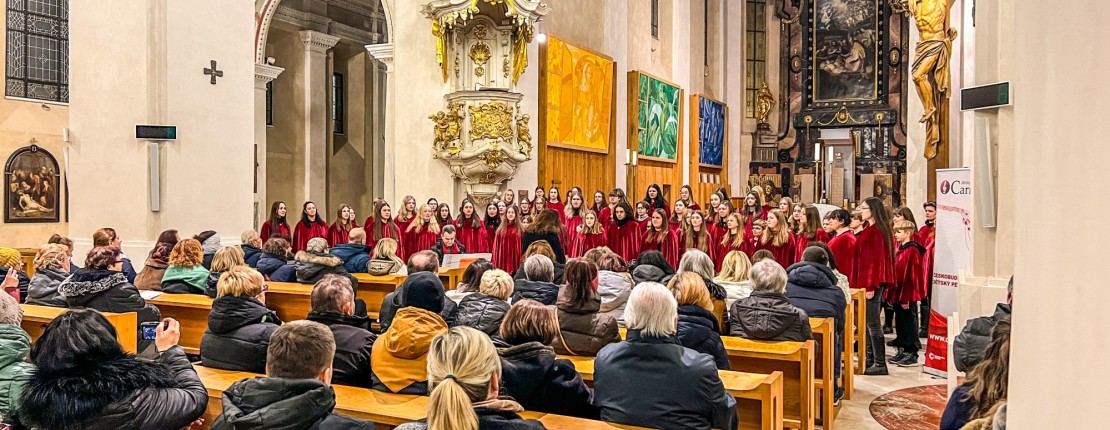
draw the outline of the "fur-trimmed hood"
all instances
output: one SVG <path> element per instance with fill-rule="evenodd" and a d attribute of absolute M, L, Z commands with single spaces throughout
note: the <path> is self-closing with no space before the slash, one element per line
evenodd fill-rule
<path fill-rule="evenodd" d="M 343 260 L 333 255 L 306 251 L 300 251 L 295 256 L 294 264 L 297 282 L 308 283 L 314 283 L 327 274 L 332 274 L 349 275 L 343 265 Z M 358 281 L 351 280 L 353 283 Z"/>
<path fill-rule="evenodd" d="M 36 428 L 56 429 L 73 428 L 110 412 L 115 413 L 120 411 L 107 411 L 110 405 L 121 402 L 140 391 L 149 388 L 177 388 L 178 384 L 167 367 L 162 364 L 136 358 L 132 356 L 123 356 L 94 363 L 82 363 L 71 369 L 53 373 L 36 371 L 23 396 L 20 418 L 23 423 Z M 121 408 L 131 407 L 122 404 Z"/>
<path fill-rule="evenodd" d="M 82 298 L 90 298 L 115 286 L 128 283 L 127 277 L 123 273 L 114 271 L 97 269 L 80 269 L 61 283 L 58 288 L 58 293 L 70 300 L 79 300 Z"/>
<path fill-rule="evenodd" d="M 339 257 L 329 254 L 311 252 L 307 251 L 299 251 L 295 256 L 295 261 L 298 263 L 317 265 L 332 267 L 340 266 L 344 263 Z"/>

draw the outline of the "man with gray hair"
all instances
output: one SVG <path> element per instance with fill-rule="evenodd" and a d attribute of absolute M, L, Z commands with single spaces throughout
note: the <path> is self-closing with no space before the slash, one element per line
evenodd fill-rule
<path fill-rule="evenodd" d="M 675 336 L 678 321 L 676 300 L 671 292 L 661 284 L 652 282 L 638 284 L 632 291 L 623 317 L 628 325 L 627 340 L 607 345 L 599 351 L 595 360 L 593 404 L 600 409 L 602 421 L 654 428 L 711 428 L 732 430 L 737 428 L 736 401 L 725 390 L 712 357 L 682 346 Z"/>
<path fill-rule="evenodd" d="M 735 301 L 731 307 L 729 314 L 729 335 L 755 340 L 782 341 L 805 341 L 813 338 L 807 314 L 791 304 L 785 293 L 788 277 L 782 266 L 770 259 L 765 259 L 754 264 L 748 274 L 754 289 L 749 297 Z"/>
<path fill-rule="evenodd" d="M 348 278 L 336 275 L 327 275 L 315 284 L 311 293 L 311 310 L 305 319 L 326 325 L 334 335 L 336 346 L 333 368 L 333 380 L 334 384 L 356 386 L 370 388 L 372 384 L 370 368 L 370 355 L 377 336 L 369 331 L 369 318 L 355 316 L 356 303 L 354 291 Z"/>
<path fill-rule="evenodd" d="M 559 286 L 554 283 L 554 264 L 549 257 L 541 254 L 533 254 L 524 261 L 523 270 L 525 275 L 525 279 L 514 279 L 514 290 L 511 298 L 513 302 L 523 299 L 530 299 L 535 300 L 545 305 L 555 305 L 558 297 Z"/>
<path fill-rule="evenodd" d="M 244 253 L 244 259 L 248 266 L 253 268 L 257 268 L 258 261 L 261 257 L 262 253 L 262 241 L 258 232 L 252 229 L 247 229 L 241 235 L 241 248 Z"/>
<path fill-rule="evenodd" d="M 20 398 L 34 371 L 34 366 L 25 360 L 29 353 L 31 345 L 31 338 L 20 326 L 23 316 L 23 312 L 15 298 L 5 292 L 0 292 L 0 387 L 6 387 L 6 391 L 0 392 L 0 422 L 9 423 L 18 423 L 17 408 Z"/>

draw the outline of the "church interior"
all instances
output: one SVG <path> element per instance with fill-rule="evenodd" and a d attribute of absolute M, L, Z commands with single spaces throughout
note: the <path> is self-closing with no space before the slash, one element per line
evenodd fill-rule
<path fill-rule="evenodd" d="M 1098 43 L 1110 30 L 1102 21 L 1110 6 L 1096 1 L 969 0 L 104 0 L 7 0 L 4 39 L 7 93 L 0 101 L 0 153 L 4 154 L 5 203 L 0 248 L 18 250 L 2 286 L 20 302 L 27 339 L 38 341 L 61 315 L 20 297 L 16 272 L 32 280 L 50 242 L 66 244 L 75 277 L 104 245 L 100 232 L 110 226 L 110 245 L 139 273 L 162 248 L 167 230 L 179 236 L 163 250 L 171 261 L 189 237 L 203 243 L 206 268 L 221 247 L 268 250 L 269 239 L 280 237 L 291 252 L 311 250 L 320 237 L 330 249 L 357 243 L 373 268 L 380 242 L 392 239 L 398 270 L 422 250 L 439 253 L 442 297 L 450 297 L 474 258 L 443 258 L 454 253 L 493 260 L 492 267 L 531 281 L 529 235 L 543 224 L 540 207 L 557 211 L 559 304 L 548 303 L 561 327 L 563 293 L 572 288 L 572 267 L 589 256 L 586 236 L 603 230 L 632 283 L 657 228 L 675 244 L 673 260 L 661 238 L 675 284 L 693 247 L 712 260 L 703 286 L 723 277 L 726 255 L 739 254 L 756 284 L 757 251 L 779 246 L 778 232 L 798 248 L 788 261 L 772 256 L 793 302 L 794 272 L 818 242 L 840 261 L 834 237 L 851 234 L 856 268 L 831 268 L 847 275 L 837 317 L 810 317 L 811 341 L 778 342 L 729 336 L 730 315 L 718 313 L 713 325 L 732 370 L 719 370 L 725 395 L 733 397 L 736 428 L 781 429 L 1014 429 L 1100 428 L 1104 420 L 1091 412 L 1110 394 L 1107 336 L 1097 318 L 1109 294 L 1089 272 L 1105 259 L 1097 215 L 1110 209 L 1100 172 L 1110 154 L 1086 129 L 1110 111 L 1099 95 L 1101 66 L 1110 66 Z M 158 287 L 139 298 L 181 324 L 179 344 L 208 388 L 207 411 L 188 419 L 186 428 L 235 428 L 225 416 L 232 384 L 251 375 L 213 370 L 203 356 L 220 275 L 213 269 L 211 298 L 179 299 Z M 335 411 L 389 430 L 427 417 L 427 428 L 488 428 L 443 426 L 427 398 L 331 383 Z M 552 429 L 651 427 L 618 419 L 603 403 L 604 354 L 571 353 L 601 414 L 587 419 L 523 407 L 518 415 Z M 371 275 L 364 260 L 349 293 L 378 343 L 388 337 L 384 316 L 393 294 L 408 296 L 415 273 Z M 295 282 L 280 282 L 264 272 L 263 302 L 286 323 L 305 319 L 319 297 L 297 271 Z M 960 337 L 978 326 L 989 355 L 1005 307 L 1005 351 L 964 369 Z M 125 351 L 143 356 L 143 315 L 96 308 L 116 326 Z M 974 399 L 991 399 L 955 426 L 950 419 L 971 388 Z M 920 293 L 905 306 L 882 294 L 900 289 L 904 277 Z M 639 222 L 630 256 L 615 236 L 629 220 Z M 627 308 L 613 318 L 629 343 L 634 322 Z M 883 265 L 896 281 L 870 281 L 862 268 Z M 592 259 L 594 296 L 609 269 Z M 863 251 L 868 228 L 879 238 L 876 256 Z M 510 373 L 497 364 L 496 379 L 504 392 Z M 908 270 L 901 264 L 903 251 L 920 253 Z M 840 212 L 863 223 L 858 230 L 837 219 Z M 677 303 L 678 337 L 683 333 L 683 303 Z M 9 413 L 0 397 L 0 430 Z M 507 328 L 491 331 L 495 347 Z M 301 232 L 322 226 L 310 240 Z"/>

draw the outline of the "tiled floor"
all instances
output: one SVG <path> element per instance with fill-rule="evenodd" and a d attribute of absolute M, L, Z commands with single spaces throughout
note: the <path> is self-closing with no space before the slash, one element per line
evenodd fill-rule
<path fill-rule="evenodd" d="M 885 430 L 872 416 L 869 408 L 872 401 L 877 397 L 890 392 L 906 388 L 925 385 L 946 384 L 945 380 L 935 378 L 924 373 L 921 366 L 904 368 L 888 364 L 889 376 L 870 376 L 856 375 L 855 380 L 855 392 L 852 400 L 843 400 L 841 410 L 835 422 L 835 428 L 850 430 Z M 895 353 L 893 348 L 888 348 L 888 357 Z M 889 430 L 902 430 L 897 427 Z M 893 335 L 887 338 L 892 339 Z"/>

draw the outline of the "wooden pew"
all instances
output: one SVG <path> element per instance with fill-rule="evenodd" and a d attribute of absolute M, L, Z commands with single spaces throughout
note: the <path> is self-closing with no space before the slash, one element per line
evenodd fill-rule
<path fill-rule="evenodd" d="M 420 396 L 385 393 L 363 388 L 335 385 L 336 399 L 335 412 L 357 418 L 374 422 L 378 429 L 391 429 L 401 424 L 425 418 L 428 398 Z M 208 429 L 222 410 L 222 393 L 234 383 L 243 379 L 264 376 L 251 373 L 219 370 L 198 366 L 194 366 L 209 394 L 209 404 L 204 416 L 204 428 Z M 578 418 L 533 412 L 523 412 L 522 417 L 538 420 L 551 430 L 575 429 L 592 430 L 639 429 L 635 427 Z"/>
<path fill-rule="evenodd" d="M 352 274 L 359 281 L 357 296 L 366 303 L 368 312 L 377 315 L 381 308 L 381 305 L 387 295 L 392 292 L 404 282 L 407 276 L 389 275 Z"/>
<path fill-rule="evenodd" d="M 24 313 L 21 326 L 31 337 L 32 341 L 36 341 L 41 336 L 45 326 L 59 316 L 70 309 L 63 308 L 22 304 L 20 306 Z M 131 353 L 137 353 L 138 325 L 136 312 L 122 313 L 105 313 L 100 313 L 110 322 L 117 332 L 117 336 L 124 350 Z"/>
<path fill-rule="evenodd" d="M 867 331 L 866 324 L 867 302 L 865 289 L 851 289 L 852 299 L 850 306 L 852 310 L 855 321 L 854 327 L 855 349 L 853 349 L 851 344 L 846 337 L 845 344 L 845 352 L 849 352 L 854 351 L 855 360 L 855 374 L 862 375 L 865 371 L 866 363 Z M 846 366 L 850 370 L 852 360 L 848 360 Z"/>
<path fill-rule="evenodd" d="M 756 341 L 730 336 L 721 336 L 729 356 L 731 368 L 736 371 L 767 374 L 781 371 L 783 379 L 783 395 L 784 425 L 788 427 L 809 430 L 814 429 L 815 395 L 815 353 L 816 345 L 814 341 L 798 342 L 778 342 Z"/>
<path fill-rule="evenodd" d="M 834 365 L 835 343 L 836 331 L 834 318 L 817 318 L 811 317 L 809 320 L 816 345 L 815 354 L 814 380 L 817 404 L 815 405 L 818 413 L 817 417 L 822 419 L 822 428 L 829 430 L 833 428 L 834 421 L 838 408 L 834 407 L 835 372 Z"/>
<path fill-rule="evenodd" d="M 737 399 L 737 410 L 741 429 L 782 430 L 783 424 L 782 375 L 780 371 L 769 374 L 756 374 L 724 370 L 719 370 L 720 377 L 727 391 Z M 569 360 L 574 364 L 577 371 L 588 384 L 592 385 L 594 370 L 594 357 L 560 356 L 558 358 Z"/>
<path fill-rule="evenodd" d="M 854 354 L 852 347 L 855 336 L 856 323 L 855 322 L 855 310 L 850 301 L 845 311 L 845 323 L 844 330 L 842 334 L 843 341 L 842 360 L 842 386 L 844 390 L 844 400 L 851 400 L 854 390 L 854 385 L 855 367 L 853 363 Z"/>
<path fill-rule="evenodd" d="M 441 268 L 439 271 L 439 276 L 444 286 L 444 290 L 454 290 L 461 280 L 462 275 L 465 271 L 465 267 L 461 267 L 459 268 Z"/>
<path fill-rule="evenodd" d="M 213 299 L 203 295 L 191 294 L 170 294 L 164 293 L 155 298 L 146 301 L 158 307 L 163 317 L 169 317 L 178 320 L 181 325 L 181 337 L 179 344 L 187 354 L 199 354 L 201 339 L 207 327 Z"/>
<path fill-rule="evenodd" d="M 33 276 L 35 272 L 34 261 L 39 249 L 35 248 L 19 248 L 17 249 L 20 253 L 23 266 L 22 270 L 29 278 Z"/>

